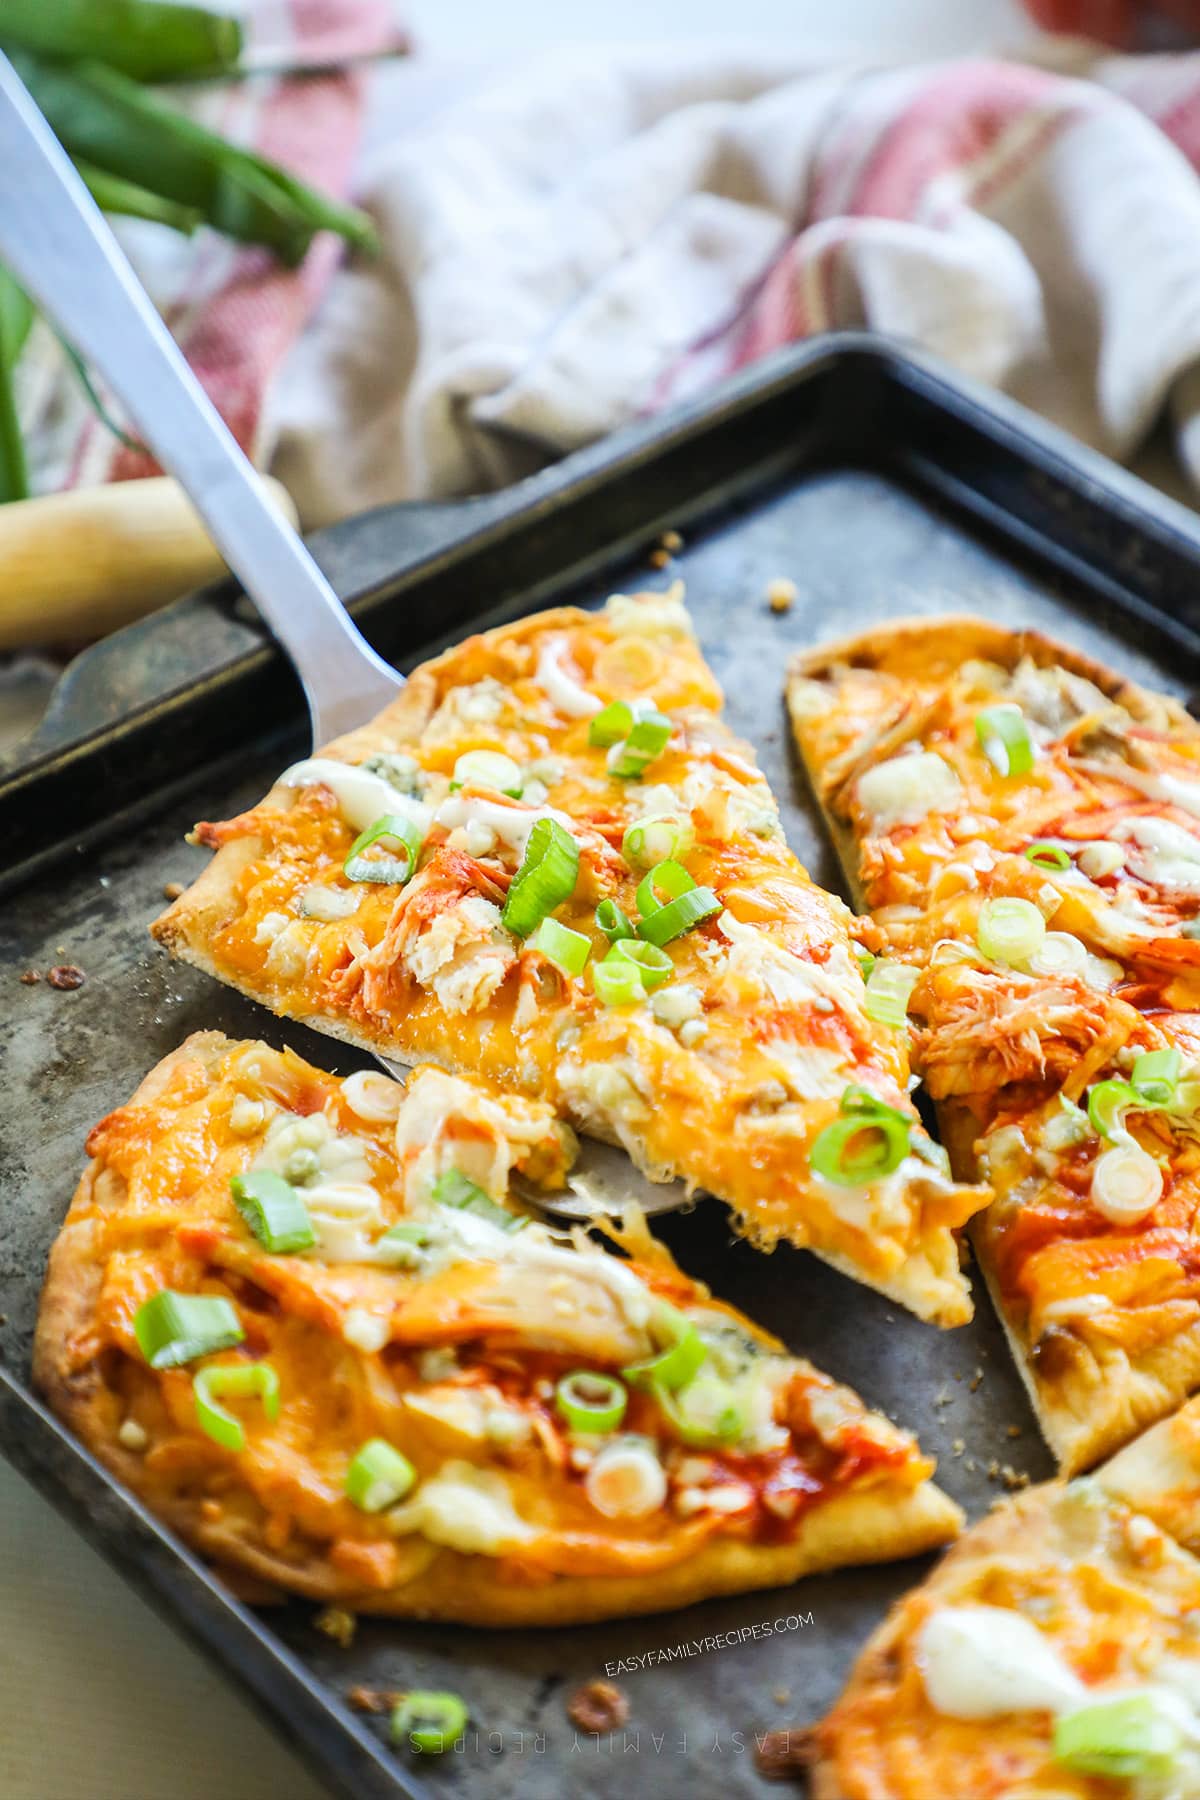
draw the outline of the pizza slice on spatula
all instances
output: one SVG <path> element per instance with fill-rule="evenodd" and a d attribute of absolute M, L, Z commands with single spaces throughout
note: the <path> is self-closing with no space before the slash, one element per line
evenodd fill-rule
<path fill-rule="evenodd" d="M 272 1008 L 408 1064 L 425 1059 L 546 1101 L 581 1130 L 623 1145 L 642 1169 L 710 1191 L 731 1205 L 740 1228 L 764 1249 L 786 1238 L 945 1326 L 971 1314 L 955 1231 L 988 1196 L 953 1180 L 910 1105 L 905 1035 L 868 1000 L 846 906 L 814 886 L 783 840 L 775 802 L 749 751 L 720 721 L 721 693 L 701 656 L 678 592 L 612 599 L 600 613 L 561 609 L 479 635 L 415 671 L 399 700 L 368 726 L 287 770 L 259 806 L 195 835 L 218 853 L 204 875 L 153 927 L 164 945 Z"/>
<path fill-rule="evenodd" d="M 511 1180 L 560 1188 L 575 1142 L 547 1105 L 424 1066 L 403 1086 L 374 1071 L 339 1079 L 269 1046 L 204 1033 L 189 1039 L 90 1135 L 90 1164 L 51 1255 L 35 1340 L 34 1378 L 50 1403 L 101 1461 L 234 1581 L 383 1613 L 493 1625 L 560 1624 L 680 1606 L 708 1596 L 785 1583 L 813 1570 L 908 1555 L 947 1542 L 961 1521 L 913 1439 L 688 1278 L 633 1214 L 612 1231 L 616 1247 L 538 1222 L 512 1199 Z"/>

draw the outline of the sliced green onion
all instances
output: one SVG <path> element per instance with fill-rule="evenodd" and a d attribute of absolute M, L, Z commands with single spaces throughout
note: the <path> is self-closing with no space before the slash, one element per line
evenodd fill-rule
<path fill-rule="evenodd" d="M 1038 951 L 1046 935 L 1046 925 L 1042 914 L 1032 902 L 1020 898 L 1004 897 L 986 901 L 980 910 L 977 933 L 978 946 L 984 957 L 1012 965 L 1026 961 Z"/>
<path fill-rule="evenodd" d="M 294 1253 L 312 1248 L 317 1243 L 317 1235 L 303 1200 L 292 1185 L 279 1174 L 266 1170 L 251 1170 L 231 1178 L 231 1191 L 237 1208 L 256 1239 L 272 1254 Z"/>
<path fill-rule="evenodd" d="M 607 765 L 610 774 L 619 779 L 639 779 L 647 768 L 665 749 L 670 738 L 672 728 L 670 720 L 659 712 L 651 712 L 635 721 L 624 743 L 614 745 L 608 754 Z"/>
<path fill-rule="evenodd" d="M 589 721 L 588 740 L 593 747 L 608 748 L 625 739 L 632 730 L 635 722 L 632 709 L 626 702 L 618 700 L 608 704 Z"/>
<path fill-rule="evenodd" d="M 1132 1085 L 1141 1099 L 1157 1106 L 1169 1106 L 1174 1099 L 1180 1076 L 1181 1058 L 1178 1048 L 1173 1048 L 1139 1054 L 1134 1062 L 1131 1074 Z"/>
<path fill-rule="evenodd" d="M 708 886 L 694 886 L 648 916 L 643 916 L 638 926 L 638 935 L 651 943 L 661 947 L 679 937 L 699 923 L 722 910 L 722 903 Z"/>
<path fill-rule="evenodd" d="M 348 1498 L 359 1510 L 371 1514 L 379 1513 L 404 1498 L 416 1482 L 416 1471 L 410 1460 L 384 1439 L 376 1437 L 363 1444 L 350 1463 L 345 1480 L 345 1491 Z"/>
<path fill-rule="evenodd" d="M 174 1367 L 204 1355 L 235 1346 L 243 1341 L 245 1335 L 234 1306 L 225 1297 L 186 1294 L 164 1289 L 145 1302 L 134 1316 L 134 1333 L 143 1356 L 151 1367 L 158 1369 Z"/>
<path fill-rule="evenodd" d="M 593 980 L 596 996 L 605 1006 L 620 1007 L 638 1004 L 648 997 L 640 970 L 631 962 L 625 959 L 612 960 L 607 957 L 593 966 Z"/>
<path fill-rule="evenodd" d="M 636 891 L 636 903 L 642 921 L 672 901 L 695 889 L 696 884 L 693 878 L 681 864 L 674 860 L 669 859 L 660 863 L 643 878 Z"/>
<path fill-rule="evenodd" d="M 1032 739 L 1019 707 L 1011 703 L 983 709 L 975 718 L 976 734 L 983 752 L 1002 776 L 1015 776 L 1027 773 L 1033 768 L 1034 755 Z"/>
<path fill-rule="evenodd" d="M 1184 1741 L 1175 1708 L 1151 1691 L 1114 1695 L 1060 1714 L 1054 1723 L 1054 1759 L 1074 1771 L 1120 1781 L 1170 1775 Z"/>
<path fill-rule="evenodd" d="M 859 946 L 853 946 L 853 953 L 862 973 L 864 980 L 868 978 L 878 959 L 874 954 Z"/>
<path fill-rule="evenodd" d="M 1098 1157 L 1092 1169 L 1090 1193 L 1093 1206 L 1112 1223 L 1122 1227 L 1138 1223 L 1156 1206 L 1162 1195 L 1163 1179 L 1158 1163 L 1136 1143 L 1130 1141 L 1116 1144 Z"/>
<path fill-rule="evenodd" d="M 578 842 L 556 819 L 544 817 L 536 821 L 531 831 L 522 863 L 509 889 L 502 917 L 504 926 L 522 938 L 528 937 L 547 915 L 574 894 L 578 876 L 580 855 Z"/>
<path fill-rule="evenodd" d="M 867 978 L 864 1007 L 867 1016 L 876 1022 L 898 1028 L 906 1026 L 909 997 L 919 978 L 919 970 L 901 962 L 878 960 L 873 965 Z"/>
<path fill-rule="evenodd" d="M 1040 840 L 1030 843 L 1024 853 L 1025 858 L 1037 867 L 1044 870 L 1061 872 L 1071 868 L 1071 858 L 1064 848 L 1051 842 Z"/>
<path fill-rule="evenodd" d="M 406 1744 L 420 1754 L 441 1755 L 460 1737 L 468 1722 L 468 1709 L 458 1695 L 450 1692 L 413 1690 L 393 1710 L 390 1722 L 391 1739 L 396 1745 Z"/>
<path fill-rule="evenodd" d="M 555 1388 L 555 1405 L 572 1430 L 584 1433 L 606 1433 L 617 1429 L 623 1420 L 627 1404 L 627 1393 L 621 1382 L 607 1374 L 584 1370 L 575 1370 L 562 1377 Z"/>
<path fill-rule="evenodd" d="M 529 1223 L 528 1215 L 511 1213 L 493 1201 L 486 1191 L 471 1180 L 457 1168 L 451 1168 L 440 1175 L 433 1184 L 431 1196 L 435 1203 L 472 1213 L 508 1231 L 517 1231 Z"/>
<path fill-rule="evenodd" d="M 503 753 L 486 750 L 473 750 L 460 755 L 456 761 L 450 786 L 451 792 L 468 785 L 486 788 L 520 799 L 524 784 L 520 768 L 512 758 Z"/>
<path fill-rule="evenodd" d="M 633 866 L 652 868 L 668 860 L 676 860 L 690 851 L 694 847 L 695 835 L 689 816 L 672 814 L 655 814 L 636 821 L 625 830 L 622 842 L 622 855 Z"/>
<path fill-rule="evenodd" d="M 629 918 L 617 903 L 611 899 L 604 899 L 596 908 L 595 921 L 599 929 L 611 942 L 635 937 L 635 929 Z"/>
<path fill-rule="evenodd" d="M 910 1153 L 913 1122 L 904 1114 L 882 1102 L 864 1088 L 853 1086 L 846 1088 L 841 1101 L 841 1117 L 820 1131 L 810 1150 L 810 1164 L 817 1173 L 841 1186 L 859 1187 L 892 1173 Z"/>
<path fill-rule="evenodd" d="M 548 917 L 543 919 L 535 934 L 528 940 L 530 947 L 540 952 L 566 976 L 573 977 L 580 975 L 588 962 L 592 947 L 590 939 L 583 934 L 564 926 L 553 918 Z"/>
<path fill-rule="evenodd" d="M 266 1418 L 272 1422 L 278 1418 L 280 1410 L 280 1382 L 274 1367 L 266 1362 L 209 1366 L 197 1372 L 193 1380 L 194 1403 L 197 1421 L 206 1434 L 221 1446 L 238 1454 L 244 1449 L 246 1442 L 244 1427 L 237 1417 L 217 1402 L 219 1394 L 240 1398 L 253 1397 L 261 1400 Z"/>
<path fill-rule="evenodd" d="M 391 1227 L 376 1241 L 374 1248 L 376 1258 L 391 1265 L 410 1269 L 419 1266 L 421 1248 L 429 1242 L 430 1234 L 428 1226 L 412 1221 L 403 1221 Z"/>
<path fill-rule="evenodd" d="M 1124 1113 L 1139 1107 L 1139 1097 L 1129 1082 L 1118 1079 L 1109 1079 L 1094 1085 L 1087 1093 L 1088 1118 L 1094 1130 L 1103 1138 L 1111 1141 L 1124 1136 Z"/>
<path fill-rule="evenodd" d="M 674 965 L 665 951 L 656 945 L 634 938 L 616 941 L 604 960 L 605 966 L 631 964 L 636 968 L 646 991 L 652 992 L 668 980 L 674 971 Z"/>
<path fill-rule="evenodd" d="M 404 885 L 415 873 L 423 842 L 421 834 L 413 821 L 400 815 L 384 815 L 356 839 L 344 863 L 344 872 L 350 881 Z M 382 839 L 387 839 L 403 852 L 403 857 L 390 856 L 367 857 L 365 852 Z"/>
<path fill-rule="evenodd" d="M 705 1373 L 696 1377 L 674 1394 L 660 1387 L 655 1390 L 655 1396 L 677 1435 L 689 1446 L 713 1448 L 729 1444 L 743 1434 L 747 1423 L 744 1403 L 733 1385 L 718 1375 Z"/>
<path fill-rule="evenodd" d="M 623 1368 L 621 1374 L 626 1381 L 638 1387 L 655 1387 L 672 1392 L 690 1382 L 707 1358 L 708 1350 L 694 1324 L 672 1309 L 667 1309 L 659 1321 L 673 1334 L 669 1347 L 654 1356 Z"/>

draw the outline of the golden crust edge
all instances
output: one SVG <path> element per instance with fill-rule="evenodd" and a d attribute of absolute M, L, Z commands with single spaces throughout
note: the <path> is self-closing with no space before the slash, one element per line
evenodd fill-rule
<path fill-rule="evenodd" d="M 643 1577 L 558 1577 L 533 1587 L 489 1579 L 489 1559 L 439 1548 L 429 1566 L 398 1591 L 386 1595 L 356 1588 L 336 1575 L 321 1557 L 300 1568 L 199 1517 L 197 1505 L 152 1503 L 153 1511 L 178 1535 L 213 1560 L 236 1587 L 244 1578 L 311 1599 L 391 1616 L 498 1627 L 583 1623 L 680 1607 L 719 1595 L 787 1585 L 807 1574 L 853 1563 L 897 1560 L 939 1547 L 958 1534 L 964 1520 L 958 1506 L 927 1477 L 914 1487 L 894 1481 L 837 1497 L 813 1510 L 792 1544 L 769 1547 L 715 1539 L 681 1564 Z M 75 1234 L 88 1231 L 89 1222 L 77 1216 L 91 1206 L 108 1165 L 94 1156 L 85 1170 L 51 1251 L 34 1338 L 33 1377 L 38 1390 L 84 1445 L 140 1498 L 145 1487 L 140 1456 L 121 1447 L 99 1413 L 108 1390 L 93 1366 L 86 1384 L 73 1381 L 65 1373 L 62 1346 L 89 1324 L 101 1275 Z M 232 1044 L 220 1031 L 194 1034 L 147 1073 L 127 1104 L 150 1100 L 166 1085 L 179 1062 Z"/>

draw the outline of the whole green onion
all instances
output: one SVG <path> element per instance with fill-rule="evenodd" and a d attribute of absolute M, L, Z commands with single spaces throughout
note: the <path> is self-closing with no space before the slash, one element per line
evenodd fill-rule
<path fill-rule="evenodd" d="M 531 831 L 522 863 L 510 886 L 502 916 L 504 926 L 521 938 L 528 937 L 548 914 L 573 895 L 578 877 L 580 853 L 577 841 L 556 819 L 544 817 L 537 820 Z"/>
<path fill-rule="evenodd" d="M 637 1387 L 654 1387 L 667 1391 L 673 1391 L 691 1381 L 707 1358 L 708 1350 L 694 1324 L 672 1309 L 665 1309 L 659 1320 L 659 1325 L 670 1333 L 671 1341 L 667 1348 L 653 1356 L 622 1369 L 621 1374 L 626 1381 Z"/>
<path fill-rule="evenodd" d="M 17 414 L 14 385 L 16 366 L 33 320 L 33 307 L 24 292 L 6 271 L 0 266 L 0 503 L 27 497 L 29 491 L 27 462 Z"/>
<path fill-rule="evenodd" d="M 530 947 L 540 952 L 566 976 L 575 977 L 582 973 L 591 953 L 591 941 L 586 935 L 570 929 L 551 917 L 543 919 L 537 930 L 528 941 Z"/>
<path fill-rule="evenodd" d="M 379 1513 L 405 1497 L 416 1482 L 416 1471 L 410 1460 L 384 1439 L 376 1437 L 365 1442 L 349 1464 L 345 1480 L 345 1491 L 348 1498 L 359 1510 L 371 1514 Z"/>
<path fill-rule="evenodd" d="M 231 1190 L 236 1206 L 256 1239 L 272 1254 L 289 1254 L 313 1248 L 317 1242 L 317 1235 L 303 1200 L 292 1185 L 280 1175 L 268 1170 L 251 1170 L 231 1178 Z"/>
<path fill-rule="evenodd" d="M 1071 858 L 1064 848 L 1051 842 L 1039 840 L 1030 844 L 1024 852 L 1025 858 L 1039 868 L 1047 871 L 1060 872 L 1071 868 Z"/>
<path fill-rule="evenodd" d="M 193 1380 L 194 1403 L 197 1421 L 206 1434 L 223 1447 L 238 1454 L 244 1449 L 246 1442 L 244 1427 L 237 1417 L 218 1403 L 218 1396 L 253 1397 L 261 1400 L 266 1417 L 273 1422 L 278 1418 L 280 1410 L 280 1382 L 274 1367 L 266 1362 L 223 1365 L 213 1365 L 197 1372 Z"/>
<path fill-rule="evenodd" d="M 857 1187 L 885 1177 L 899 1167 L 911 1150 L 912 1120 L 898 1110 L 890 1107 L 859 1086 L 847 1087 L 840 1103 L 841 1116 L 819 1133 L 810 1150 L 810 1164 L 817 1173 L 839 1185 Z"/>
<path fill-rule="evenodd" d="M 5 0 L 0 12 L 0 48 L 33 51 L 70 63 L 92 61 L 108 65 L 141 82 L 165 82 L 218 73 L 236 66 L 244 43 L 238 19 L 197 6 L 165 3 L 161 0 Z"/>
<path fill-rule="evenodd" d="M 1033 767 L 1034 755 L 1032 739 L 1019 707 L 1011 703 L 983 709 L 975 718 L 976 735 L 985 755 L 1002 776 L 1010 777 L 1028 773 Z"/>
<path fill-rule="evenodd" d="M 595 922 L 603 934 L 612 942 L 635 936 L 635 929 L 628 917 L 617 903 L 610 898 L 600 902 L 595 911 Z"/>
<path fill-rule="evenodd" d="M 344 872 L 350 881 L 404 886 L 415 873 L 423 842 L 421 834 L 415 823 L 402 815 L 384 815 L 356 838 L 345 860 Z M 387 855 L 368 857 L 365 853 L 377 843 L 386 838 L 403 852 L 401 856 Z"/>
<path fill-rule="evenodd" d="M 666 952 L 657 946 L 634 938 L 615 941 L 604 961 L 606 965 L 632 964 L 637 970 L 647 992 L 652 992 L 670 978 L 674 971 L 674 965 Z"/>
<path fill-rule="evenodd" d="M 229 143 L 168 106 L 127 76 L 98 62 L 67 64 L 19 51 L 12 59 L 56 135 L 72 156 L 201 213 L 206 223 L 233 239 L 265 245 L 290 267 L 302 261 L 317 230 L 333 230 L 357 248 L 374 249 L 374 231 L 365 215 L 317 193 L 273 163 Z"/>
<path fill-rule="evenodd" d="M 391 1713 L 390 1730 L 392 1741 L 399 1746 L 405 1744 L 420 1754 L 442 1755 L 460 1737 L 468 1722 L 468 1709 L 458 1695 L 450 1692 L 413 1690 Z"/>
<path fill-rule="evenodd" d="M 189 237 L 203 221 L 198 209 L 187 207 L 160 196 L 140 185 L 110 174 L 79 160 L 76 166 L 94 200 L 103 212 L 146 220 L 164 225 Z"/>
<path fill-rule="evenodd" d="M 555 1388 L 556 1409 L 574 1431 L 597 1434 L 610 1432 L 618 1428 L 623 1420 L 627 1404 L 626 1390 L 620 1381 L 607 1374 L 586 1370 L 576 1370 L 562 1377 Z"/>
<path fill-rule="evenodd" d="M 243 1341 L 245 1335 L 235 1309 L 229 1300 L 221 1296 L 193 1295 L 163 1289 L 140 1306 L 134 1318 L 134 1333 L 142 1354 L 151 1367 L 158 1369 L 174 1367 L 210 1353 L 232 1347 Z"/>

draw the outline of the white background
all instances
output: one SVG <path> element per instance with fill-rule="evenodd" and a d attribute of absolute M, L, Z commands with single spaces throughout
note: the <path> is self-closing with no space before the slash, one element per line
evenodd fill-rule
<path fill-rule="evenodd" d="M 262 1727 L 226 1683 L 146 1608 L 52 1511 L 0 1462 L 0 1793 L 8 1800 L 280 1800 L 319 1800 L 325 1791 Z M 736 0 L 463 0 L 411 0 L 405 9 L 426 56 L 459 63 L 506 62 L 557 42 L 636 38 L 660 40 L 727 34 L 732 22 L 740 36 L 760 35 L 829 55 L 864 49 L 876 54 L 916 55 L 1019 42 L 1025 31 L 1016 0 Z"/>

